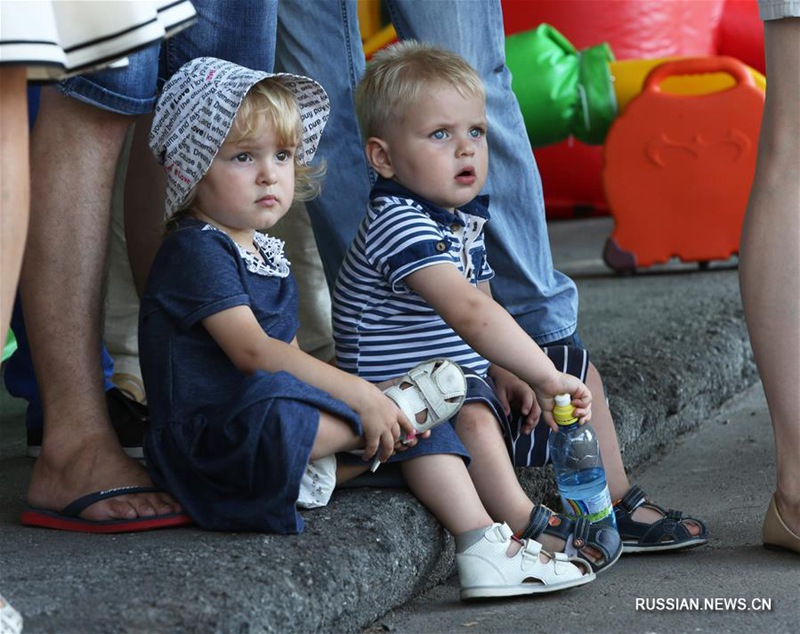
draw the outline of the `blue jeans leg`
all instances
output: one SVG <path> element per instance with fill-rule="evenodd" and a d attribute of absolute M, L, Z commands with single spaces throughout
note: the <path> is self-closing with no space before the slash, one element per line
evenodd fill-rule
<path fill-rule="evenodd" d="M 573 281 L 553 268 L 545 219 L 542 185 L 517 101 L 511 89 L 511 78 L 505 62 L 502 10 L 499 0 L 386 0 L 393 23 L 401 39 L 414 38 L 455 50 L 478 69 L 486 85 L 489 123 L 490 169 L 486 190 L 492 197 L 492 220 L 487 226 L 487 245 L 490 261 L 498 276 L 491 282 L 494 295 L 540 345 L 572 335 L 577 324 L 577 291 Z M 331 98 L 332 112 L 318 154 L 328 162 L 328 173 L 322 195 L 308 206 L 329 283 L 333 282 L 337 270 L 364 214 L 370 181 L 354 110 L 354 89 L 364 70 L 364 57 L 358 32 L 356 0 L 328 0 L 314 4 L 314 12 L 301 0 L 281 0 L 278 9 L 279 35 L 276 65 L 287 71 L 310 75 L 322 83 Z"/>
<path fill-rule="evenodd" d="M 159 79 L 162 84 L 185 63 L 197 57 L 208 56 L 220 58 L 253 69 L 271 72 L 274 63 L 278 0 L 237 0 L 233 2 L 225 2 L 218 0 L 192 0 L 198 15 L 198 20 L 193 26 L 163 42 L 159 73 Z"/>
<path fill-rule="evenodd" d="M 324 87 L 331 102 L 331 114 L 324 131 L 315 161 L 326 160 L 327 172 L 321 196 L 306 203 L 328 283 L 332 289 L 339 267 L 365 213 L 372 177 L 365 158 L 355 113 L 354 90 L 364 71 L 365 64 L 357 17 L 357 3 L 352 0 L 327 0 L 312 3 L 313 11 L 306 0 L 280 0 L 278 8 L 278 38 L 276 52 L 276 69 L 313 77 Z"/>

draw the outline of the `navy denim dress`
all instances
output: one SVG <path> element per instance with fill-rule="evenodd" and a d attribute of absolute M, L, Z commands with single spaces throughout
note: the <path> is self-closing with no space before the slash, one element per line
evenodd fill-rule
<path fill-rule="evenodd" d="M 242 305 L 250 306 L 264 331 L 273 338 L 291 342 L 298 327 L 297 289 L 278 240 L 269 243 L 277 248 L 271 254 L 262 251 L 273 274 L 256 271 L 226 234 L 194 220 L 187 220 L 166 239 L 157 256 L 140 307 L 140 356 L 152 421 L 145 442 L 145 456 L 153 481 L 175 496 L 203 529 L 292 533 L 303 531 L 303 521 L 296 508 L 299 487 L 317 432 L 320 411 L 326 411 L 349 422 L 357 433 L 362 433 L 359 417 L 346 404 L 286 373 L 258 372 L 246 378 L 233 364 L 200 323 L 203 319 L 223 310 Z"/>

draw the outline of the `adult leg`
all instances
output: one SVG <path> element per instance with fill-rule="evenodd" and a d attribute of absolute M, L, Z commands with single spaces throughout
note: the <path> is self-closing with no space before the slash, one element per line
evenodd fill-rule
<path fill-rule="evenodd" d="M 783 520 L 796 535 L 800 535 L 800 396 L 800 219 L 800 116 L 797 108 L 800 101 L 800 17 L 765 22 L 765 41 L 767 88 L 758 153 L 757 166 L 742 234 L 739 274 L 742 298 L 753 351 L 767 399 L 775 437 L 777 478 L 776 505 Z"/>
<path fill-rule="evenodd" d="M 369 169 L 365 157 L 355 113 L 354 90 L 364 71 L 365 65 L 357 18 L 357 3 L 353 0 L 330 0 L 315 3 L 310 12 L 306 0 L 280 0 L 278 7 L 278 37 L 276 51 L 276 69 L 311 76 L 321 83 L 330 98 L 331 112 L 314 161 L 326 160 L 327 172 L 322 193 L 317 199 L 306 203 L 328 283 L 332 289 L 340 265 L 364 215 L 371 185 Z"/>
<path fill-rule="evenodd" d="M 5 345 L 20 272 L 28 225 L 30 195 L 29 182 L 29 151 L 27 93 L 27 68 L 3 66 L 0 70 L 0 164 L 2 171 L 0 178 L 0 345 Z"/>
<path fill-rule="evenodd" d="M 455 0 L 388 0 L 388 4 L 395 27 L 402 38 L 414 38 L 445 46 L 465 56 L 479 71 L 487 86 L 492 161 L 486 190 L 493 196 L 493 220 L 488 226 L 487 241 L 498 276 L 493 281 L 493 292 L 533 338 L 543 344 L 572 334 L 576 326 L 577 296 L 573 282 L 553 269 L 545 222 L 541 183 L 505 63 L 502 12 L 499 2 L 459 2 Z M 318 3 L 311 13 L 301 0 L 282 0 L 278 9 L 279 26 L 276 66 L 289 72 L 311 74 L 322 83 L 331 98 L 332 112 L 317 155 L 328 160 L 327 182 L 335 185 L 336 189 L 307 204 L 329 285 L 333 284 L 338 268 L 362 218 L 370 185 L 370 174 L 363 152 L 354 106 L 353 92 L 365 68 L 357 20 L 357 8 L 355 0 L 341 0 Z"/>
<path fill-rule="evenodd" d="M 386 0 L 398 36 L 433 43 L 458 53 L 477 69 L 485 84 L 487 96 L 488 138 L 491 160 L 485 192 L 491 196 L 492 219 L 487 225 L 486 243 L 490 262 L 497 275 L 492 281 L 492 293 L 536 342 L 543 345 L 570 335 L 575 331 L 577 322 L 577 290 L 570 279 L 553 268 L 545 217 L 541 181 L 528 139 L 518 102 L 511 88 L 511 76 L 505 64 L 505 39 L 500 1 L 463 2 L 459 0 Z"/>
<path fill-rule="evenodd" d="M 25 417 L 25 423 L 27 430 L 27 454 L 31 457 L 37 457 L 40 451 L 44 422 L 41 400 L 23 316 L 19 295 L 12 311 L 11 325 L 17 344 L 17 348 L 13 355 L 7 360 L 3 376 L 6 388 L 10 395 L 28 401 Z M 103 345 L 101 356 L 101 362 L 104 378 L 104 389 L 109 396 L 114 385 L 110 380 L 114 369 L 114 362 Z M 116 407 L 113 412 L 110 407 L 109 412 L 113 423 L 116 419 L 118 425 L 133 425 L 137 422 L 120 416 L 133 414 Z M 137 450 L 141 451 L 140 442 Z"/>
<path fill-rule="evenodd" d="M 11 327 L 16 338 L 17 350 L 7 361 L 3 377 L 8 391 L 13 396 L 25 399 L 28 403 L 25 420 L 27 429 L 27 454 L 33 458 L 39 454 L 44 423 L 41 403 L 39 395 L 19 298 L 17 298 L 12 312 Z M 107 349 L 103 346 L 102 357 L 106 393 L 109 405 L 109 415 L 115 428 L 127 430 L 124 436 L 127 443 L 136 443 L 132 430 L 141 430 L 142 423 L 141 419 L 142 413 L 128 406 L 128 401 L 117 394 L 111 379 L 114 369 L 114 363 Z M 40 90 L 39 86 L 29 86 L 27 90 L 28 100 L 28 117 L 32 128 L 37 116 Z M 141 457 L 141 443 L 139 438 L 138 445 L 131 445 L 128 450 L 130 456 Z M 24 179 L 29 179 L 29 169 L 25 169 Z"/>
<path fill-rule="evenodd" d="M 164 193 L 166 189 L 166 181 L 163 167 L 158 164 L 149 149 L 147 142 L 152 121 L 152 114 L 141 116 L 134 127 L 124 186 L 124 236 L 134 284 L 137 294 L 142 295 L 150 268 L 163 238 L 164 230 Z"/>
<path fill-rule="evenodd" d="M 83 494 L 114 487 L 152 484 L 144 468 L 124 454 L 108 422 L 100 363 L 102 300 L 109 217 L 109 205 L 115 165 L 131 118 L 95 108 L 63 95 L 51 88 L 42 91 L 39 116 L 31 137 L 32 199 L 36 201 L 22 273 L 21 291 L 30 343 L 44 410 L 45 428 L 41 453 L 35 465 L 27 497 L 32 506 L 58 510 Z M 93 504 L 82 515 L 88 519 L 121 519 L 172 512 L 178 508 L 168 495 L 139 493 Z"/>

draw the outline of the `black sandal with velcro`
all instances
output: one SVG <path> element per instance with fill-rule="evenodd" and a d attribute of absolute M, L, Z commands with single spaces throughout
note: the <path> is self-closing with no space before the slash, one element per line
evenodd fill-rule
<path fill-rule="evenodd" d="M 708 532 L 705 523 L 694 518 L 684 516 L 682 512 L 671 509 L 667 510 L 649 501 L 641 488 L 635 485 L 614 505 L 615 516 L 619 533 L 622 539 L 622 548 L 625 553 L 639 553 L 669 551 L 696 547 L 708 542 Z M 633 520 L 632 516 L 635 510 L 641 507 L 654 509 L 664 517 L 652 523 L 644 523 Z M 696 524 L 700 530 L 699 535 L 692 535 L 686 524 L 687 521 Z"/>
<path fill-rule="evenodd" d="M 611 525 L 600 523 L 592 523 L 584 518 L 573 519 L 561 514 L 556 514 L 545 505 L 537 505 L 532 509 L 529 526 L 518 537 L 522 539 L 536 539 L 542 534 L 554 536 L 566 542 L 563 552 L 569 556 L 578 556 L 589 563 L 593 572 L 598 573 L 607 569 L 617 561 L 622 553 L 622 544 L 618 533 Z M 601 554 L 599 559 L 594 560 L 587 554 L 580 551 L 588 547 Z"/>

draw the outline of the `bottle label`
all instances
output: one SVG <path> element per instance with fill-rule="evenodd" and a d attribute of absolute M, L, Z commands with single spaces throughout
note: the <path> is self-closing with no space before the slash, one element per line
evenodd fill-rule
<path fill-rule="evenodd" d="M 569 498 L 562 495 L 562 503 L 564 511 L 570 518 L 583 517 L 594 523 L 604 519 L 612 514 L 613 510 L 610 492 L 606 485 L 601 492 L 594 496 L 588 498 L 578 499 Z"/>

